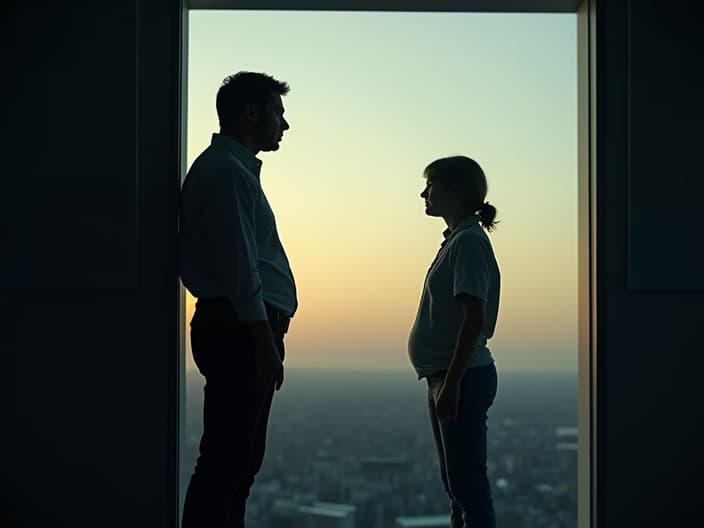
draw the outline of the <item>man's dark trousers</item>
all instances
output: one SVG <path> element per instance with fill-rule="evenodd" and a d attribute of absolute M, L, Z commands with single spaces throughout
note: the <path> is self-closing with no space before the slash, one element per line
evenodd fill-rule
<path fill-rule="evenodd" d="M 200 454 L 186 494 L 181 528 L 243 528 L 246 501 L 255 476 L 261 467 L 264 455 L 267 425 L 274 389 L 254 385 L 255 372 L 254 341 L 246 325 L 238 320 L 229 300 L 224 298 L 198 300 L 191 324 L 191 341 L 194 360 L 206 382 L 204 391 L 203 432 L 200 444 Z M 284 354 L 283 330 L 272 324 L 275 340 L 282 359 Z"/>

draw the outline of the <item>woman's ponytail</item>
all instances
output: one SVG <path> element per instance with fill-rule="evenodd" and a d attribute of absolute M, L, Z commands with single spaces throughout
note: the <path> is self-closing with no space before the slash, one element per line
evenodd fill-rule
<path fill-rule="evenodd" d="M 479 210 L 479 216 L 481 224 L 487 231 L 492 232 L 496 227 L 496 223 L 495 219 L 497 214 L 496 208 L 488 202 L 484 202 Z"/>

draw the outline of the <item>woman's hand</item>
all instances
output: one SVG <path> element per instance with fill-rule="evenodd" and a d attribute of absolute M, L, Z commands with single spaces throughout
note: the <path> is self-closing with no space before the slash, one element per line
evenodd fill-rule
<path fill-rule="evenodd" d="M 456 421 L 458 417 L 458 411 L 461 381 L 470 363 L 471 356 L 477 345 L 485 319 L 485 304 L 483 300 L 468 294 L 461 293 L 456 296 L 457 300 L 462 303 L 464 317 L 457 336 L 455 351 L 436 402 L 435 407 L 438 420 L 445 423 L 450 423 Z"/>
<path fill-rule="evenodd" d="M 449 383 L 446 381 L 440 390 L 435 406 L 436 417 L 440 422 L 447 423 L 451 423 L 457 420 L 459 403 L 460 389 L 459 384 Z"/>

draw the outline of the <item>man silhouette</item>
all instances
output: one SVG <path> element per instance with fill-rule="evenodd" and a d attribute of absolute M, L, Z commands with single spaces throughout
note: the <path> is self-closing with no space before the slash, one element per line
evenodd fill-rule
<path fill-rule="evenodd" d="M 181 278 L 187 289 L 198 299 L 191 325 L 191 342 L 194 361 L 205 379 L 203 425 L 199 456 L 187 491 L 182 522 L 182 528 L 236 528 L 244 526 L 245 503 L 264 456 L 267 423 L 274 391 L 279 389 L 283 381 L 284 335 L 297 306 L 295 283 L 285 252 L 279 239 L 274 216 L 260 184 L 261 161 L 255 157 L 259 151 L 276 151 L 288 126 L 281 97 L 289 92 L 288 85 L 262 73 L 240 72 L 225 79 L 218 92 L 216 105 L 220 126 L 220 134 L 213 134 L 211 144 L 193 163 L 182 187 L 179 242 Z"/>

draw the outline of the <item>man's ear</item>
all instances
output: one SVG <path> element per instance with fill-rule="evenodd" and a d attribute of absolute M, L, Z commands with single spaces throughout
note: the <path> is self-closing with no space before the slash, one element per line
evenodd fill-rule
<path fill-rule="evenodd" d="M 258 121 L 259 117 L 259 111 L 257 107 L 254 103 L 249 103 L 245 105 L 244 114 L 248 122 L 254 122 Z"/>

